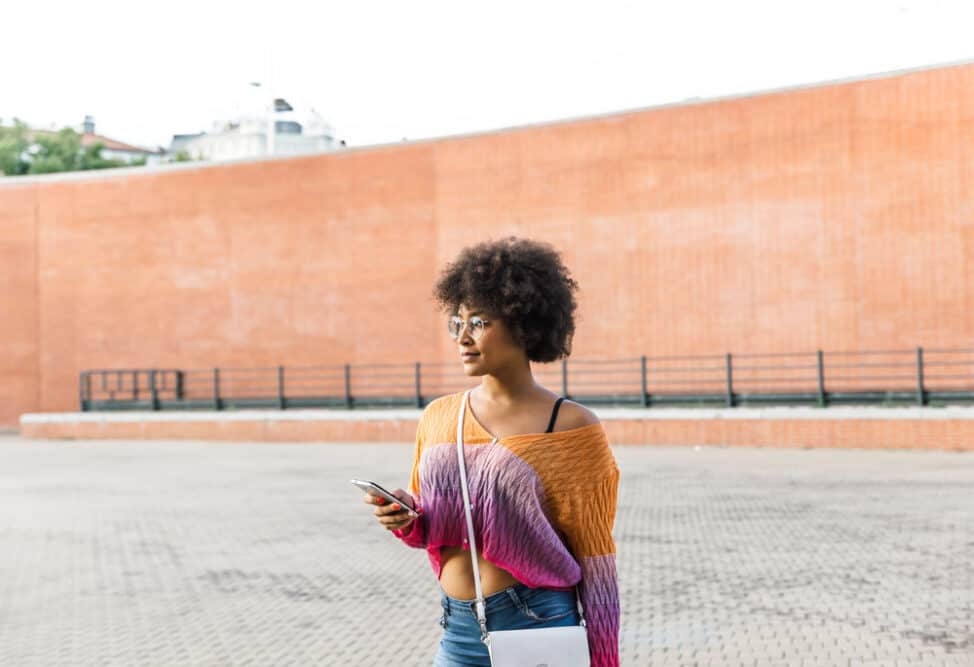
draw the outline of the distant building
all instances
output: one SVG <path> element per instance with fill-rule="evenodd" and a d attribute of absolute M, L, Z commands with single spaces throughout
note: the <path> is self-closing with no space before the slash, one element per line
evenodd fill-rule
<path fill-rule="evenodd" d="M 92 116 L 85 116 L 84 122 L 82 126 L 81 143 L 83 149 L 100 142 L 103 146 L 101 156 L 106 159 L 118 160 L 130 163 L 138 158 L 145 158 L 147 165 L 162 163 L 166 151 L 160 148 L 156 149 L 146 149 L 119 141 L 96 133 L 94 120 Z"/>
<path fill-rule="evenodd" d="M 149 149 L 130 144 L 96 133 L 94 118 L 88 114 L 80 127 L 74 126 L 76 131 L 80 129 L 80 144 L 83 149 L 96 144 L 102 144 L 103 148 L 100 154 L 105 159 L 116 160 L 129 163 L 144 157 L 147 165 L 163 163 L 166 153 L 163 148 Z M 26 137 L 30 141 L 39 136 L 52 136 L 58 134 L 58 130 L 29 128 L 26 133 Z M 32 153 L 36 148 L 28 148 L 28 153 Z"/>
<path fill-rule="evenodd" d="M 269 110 L 262 113 L 243 114 L 239 119 L 216 124 L 214 131 L 191 134 L 174 134 L 168 150 L 171 158 L 183 153 L 192 159 L 203 159 L 217 161 L 268 156 Z M 313 109 L 307 112 L 296 112 L 284 99 L 278 98 L 275 102 L 274 119 L 273 156 L 292 156 L 338 150 L 344 147 L 344 142 L 335 140 L 333 128 Z"/>

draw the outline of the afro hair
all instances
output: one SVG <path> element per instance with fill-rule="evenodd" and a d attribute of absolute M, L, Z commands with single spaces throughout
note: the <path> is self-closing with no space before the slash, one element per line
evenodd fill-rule
<path fill-rule="evenodd" d="M 443 270 L 434 288 L 434 297 L 442 310 L 455 315 L 461 304 L 481 311 L 504 322 L 514 341 L 525 350 L 529 361 L 550 362 L 570 355 L 577 305 L 574 293 L 579 287 L 562 262 L 559 253 L 548 243 L 510 236 L 503 239 L 483 242 L 464 248 L 456 259 Z"/>

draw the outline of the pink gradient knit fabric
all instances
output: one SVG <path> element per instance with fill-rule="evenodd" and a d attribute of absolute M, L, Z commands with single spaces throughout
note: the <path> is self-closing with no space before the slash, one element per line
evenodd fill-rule
<path fill-rule="evenodd" d="M 495 440 L 465 405 L 464 450 L 478 549 L 486 560 L 509 572 L 519 581 L 530 587 L 570 589 L 577 585 L 587 627 L 592 667 L 618 666 L 618 637 L 620 614 L 613 526 L 615 517 L 619 471 L 601 422 L 554 433 L 521 434 Z M 441 572 L 440 548 L 445 546 L 469 548 L 456 448 L 457 419 L 464 391 L 434 399 L 423 413 L 417 431 L 414 461 L 409 490 L 424 513 L 404 530 L 393 531 L 406 545 L 425 549 L 438 579 Z"/>

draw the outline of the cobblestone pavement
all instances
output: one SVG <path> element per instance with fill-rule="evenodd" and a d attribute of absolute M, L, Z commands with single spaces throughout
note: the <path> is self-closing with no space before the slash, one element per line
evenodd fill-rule
<path fill-rule="evenodd" d="M 429 665 L 440 635 L 437 585 L 424 551 L 406 548 L 377 525 L 348 478 L 356 476 L 405 487 L 412 445 L 26 441 L 0 436 L 0 666 L 45 665 Z M 974 454 L 950 452 L 720 448 L 615 447 L 622 474 L 616 532 L 623 609 L 621 639 L 623 665 L 974 665 Z"/>

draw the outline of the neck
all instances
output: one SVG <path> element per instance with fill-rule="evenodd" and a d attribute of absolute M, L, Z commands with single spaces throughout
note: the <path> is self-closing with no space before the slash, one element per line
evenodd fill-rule
<path fill-rule="evenodd" d="M 523 364 L 519 363 L 483 376 L 480 387 L 480 394 L 490 402 L 502 405 L 510 405 L 534 395 L 539 389 L 531 371 L 529 362 L 525 359 Z"/>

